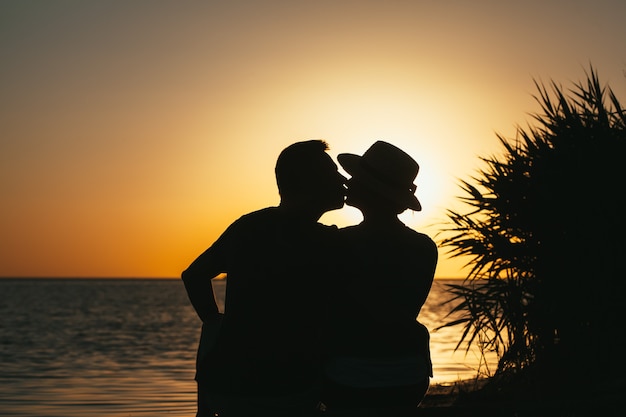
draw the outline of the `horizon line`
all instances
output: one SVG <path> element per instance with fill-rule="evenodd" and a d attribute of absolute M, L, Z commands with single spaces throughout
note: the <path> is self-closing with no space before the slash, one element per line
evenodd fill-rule
<path fill-rule="evenodd" d="M 180 280 L 180 277 L 168 277 L 132 276 L 0 276 L 0 280 L 23 279 L 75 279 L 79 280 L 81 279 L 88 280 L 93 279 L 126 280 Z M 434 280 L 465 280 L 465 277 L 434 277 Z M 223 279 L 221 278 L 211 278 L 214 279 Z"/>

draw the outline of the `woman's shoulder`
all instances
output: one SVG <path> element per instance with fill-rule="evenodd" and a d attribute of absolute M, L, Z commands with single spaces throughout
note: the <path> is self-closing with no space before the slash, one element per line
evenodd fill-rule
<path fill-rule="evenodd" d="M 418 232 L 412 229 L 408 228 L 413 234 L 415 240 L 421 243 L 426 246 L 436 249 L 436 244 L 432 238 L 428 235 L 424 233 Z"/>
<path fill-rule="evenodd" d="M 342 234 L 349 234 L 357 232 L 360 230 L 361 230 L 360 225 L 349 225 L 351 226 L 346 226 L 339 228 L 339 232 Z"/>
<path fill-rule="evenodd" d="M 427 234 L 417 231 L 405 225 L 391 229 L 369 228 L 361 224 L 340 228 L 338 234 L 342 240 L 355 241 L 370 240 L 374 239 L 380 241 L 393 242 L 393 246 L 398 246 L 415 249 L 422 250 L 426 252 L 430 252 L 436 255 L 437 251 L 437 246 L 433 239 Z"/>
<path fill-rule="evenodd" d="M 428 235 L 424 233 L 415 230 L 407 226 L 406 225 L 403 229 L 402 235 L 403 239 L 408 243 L 410 242 L 413 245 L 418 245 L 428 249 L 432 249 L 436 250 L 437 248 L 436 244 L 432 238 Z"/>

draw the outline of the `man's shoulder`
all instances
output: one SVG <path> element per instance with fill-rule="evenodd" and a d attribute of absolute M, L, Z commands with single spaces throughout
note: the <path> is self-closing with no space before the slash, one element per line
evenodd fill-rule
<path fill-rule="evenodd" d="M 266 228 L 275 222 L 272 218 L 276 217 L 275 212 L 275 206 L 261 209 L 242 215 L 230 224 L 224 234 L 230 236 L 243 236 L 249 234 L 253 234 L 257 233 L 262 229 Z"/>
<path fill-rule="evenodd" d="M 263 219 L 269 217 L 278 216 L 278 207 L 267 207 L 250 212 L 241 216 L 236 222 L 245 221 L 254 221 L 258 219 Z"/>
<path fill-rule="evenodd" d="M 313 221 L 303 222 L 299 219 L 286 213 L 278 207 L 267 207 L 243 215 L 232 224 L 232 228 L 244 231 L 259 231 L 259 229 L 268 230 L 268 229 L 277 230 L 282 230 L 305 231 L 324 234 L 332 234 L 338 231 L 337 225 L 327 225 Z"/>
<path fill-rule="evenodd" d="M 320 231 L 330 233 L 337 233 L 340 229 L 335 225 L 328 225 L 317 222 L 316 225 Z"/>

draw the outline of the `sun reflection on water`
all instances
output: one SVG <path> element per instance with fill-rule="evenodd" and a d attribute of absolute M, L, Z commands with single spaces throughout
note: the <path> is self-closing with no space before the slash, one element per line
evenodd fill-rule
<path fill-rule="evenodd" d="M 200 324 L 179 280 L 0 280 L 0 408 L 2 417 L 77 417 L 154 416 L 187 417 L 195 414 L 196 390 L 194 379 L 195 360 Z M 449 308 L 440 305 L 448 297 L 441 282 L 436 282 L 419 318 L 431 331 L 431 346 L 434 369 L 433 383 L 448 383 L 476 377 L 479 361 L 477 352 L 454 351 L 460 332 L 459 328 L 448 328 L 437 331 L 431 330 L 447 321 L 445 316 Z M 215 286 L 218 302 L 223 306 L 225 282 L 217 280 Z"/>

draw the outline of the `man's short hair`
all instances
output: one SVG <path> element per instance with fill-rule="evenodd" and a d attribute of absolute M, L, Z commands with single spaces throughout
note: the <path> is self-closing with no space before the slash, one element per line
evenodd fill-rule
<path fill-rule="evenodd" d="M 315 167 L 319 166 L 320 156 L 326 152 L 329 148 L 327 143 L 322 140 L 308 140 L 310 141 L 297 142 L 289 146 L 282 151 L 279 156 L 275 168 L 276 179 L 279 193 L 282 198 L 294 196 L 307 192 L 308 185 L 312 183 L 318 173 L 315 171 Z"/>

